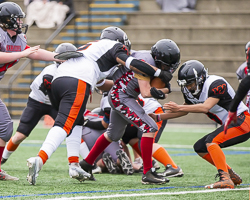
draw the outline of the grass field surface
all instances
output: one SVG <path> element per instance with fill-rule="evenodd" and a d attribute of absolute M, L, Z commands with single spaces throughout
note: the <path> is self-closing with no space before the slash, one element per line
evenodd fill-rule
<path fill-rule="evenodd" d="M 141 174 L 135 174 L 128 176 L 123 174 L 115 175 L 104 173 L 95 175 L 96 181 L 86 181 L 81 183 L 74 179 L 71 179 L 68 174 L 68 166 L 66 148 L 64 142 L 56 151 L 43 167 L 39 174 L 36 186 L 31 185 L 25 180 L 29 169 L 26 165 L 26 160 L 30 157 L 36 156 L 48 132 L 49 128 L 44 128 L 42 124 L 39 124 L 32 133 L 11 156 L 10 159 L 1 167 L 11 175 L 19 177 L 20 181 L 1 181 L 0 194 L 0 199 L 5 199 L 9 200 L 14 199 L 63 199 L 67 200 L 80 199 L 127 199 L 131 200 L 138 199 L 155 199 L 159 200 L 168 199 L 213 200 L 249 200 L 250 170 L 250 139 L 246 142 L 223 150 L 226 156 L 227 162 L 243 179 L 243 183 L 234 189 L 228 190 L 212 190 L 204 189 L 205 185 L 213 183 L 219 180 L 214 178 L 217 172 L 216 168 L 202 159 L 193 151 L 192 146 L 197 140 L 215 129 L 213 126 L 168 125 L 167 124 L 159 143 L 165 147 L 174 160 L 184 171 L 184 176 L 180 178 L 171 178 L 169 183 L 162 185 L 141 185 Z M 163 171 L 164 167 L 162 165 L 159 171 Z"/>

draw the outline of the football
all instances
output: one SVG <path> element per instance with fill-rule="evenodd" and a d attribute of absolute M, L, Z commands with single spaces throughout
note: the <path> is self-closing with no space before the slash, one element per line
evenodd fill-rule
<path fill-rule="evenodd" d="M 158 89 L 162 88 L 165 88 L 165 83 L 158 77 L 154 77 L 151 81 L 150 83 L 151 87 L 160 88 Z"/>

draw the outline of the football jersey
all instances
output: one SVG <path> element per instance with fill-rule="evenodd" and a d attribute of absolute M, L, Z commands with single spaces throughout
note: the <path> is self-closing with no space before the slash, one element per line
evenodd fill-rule
<path fill-rule="evenodd" d="M 229 83 L 222 77 L 214 75 L 210 75 L 206 80 L 201 91 L 200 95 L 196 98 L 189 93 L 184 93 L 185 102 L 188 104 L 192 104 L 203 103 L 210 97 L 217 98 L 219 99 L 219 102 L 214 106 L 210 109 L 208 113 L 206 113 L 209 118 L 220 124 L 224 124 L 226 119 L 227 119 L 228 111 L 230 104 L 235 95 L 235 92 Z M 237 116 L 241 114 L 243 112 L 248 110 L 247 106 L 242 102 L 241 102 L 238 107 L 237 112 Z"/>
<path fill-rule="evenodd" d="M 122 90 L 130 96 L 136 98 L 140 93 L 139 85 L 138 83 L 138 79 L 142 79 L 150 81 L 150 77 L 146 76 L 143 76 L 134 72 L 123 66 L 120 66 L 115 72 L 113 76 L 113 81 L 115 82 L 120 79 L 119 83 L 122 88 L 119 90 Z M 134 51 L 132 50 L 131 56 L 139 60 L 141 60 L 155 66 L 155 63 L 153 58 L 149 51 L 143 50 L 138 51 Z"/>
<path fill-rule="evenodd" d="M 240 80 L 246 77 L 247 75 L 247 63 L 245 60 L 245 62 L 241 64 L 239 68 L 237 69 L 236 74 L 238 79 Z"/>
<path fill-rule="evenodd" d="M 13 42 L 7 32 L 0 28 L 0 52 L 5 52 L 9 53 L 14 52 L 20 52 L 24 50 L 28 47 L 26 38 L 24 34 L 17 34 L 16 38 L 17 39 Z M 0 80 L 3 78 L 5 73 L 6 73 L 7 69 L 11 67 L 19 61 L 21 59 L 18 59 L 14 61 L 8 63 L 0 64 Z"/>
<path fill-rule="evenodd" d="M 61 64 L 56 73 L 53 80 L 60 77 L 66 77 L 64 76 L 73 77 L 79 79 L 91 85 L 93 89 L 98 81 L 105 79 L 116 66 L 118 64 L 116 58 L 120 54 L 128 54 L 127 49 L 123 44 L 119 42 L 106 39 L 98 40 L 97 41 L 91 42 L 79 48 L 77 51 L 82 52 L 84 56 L 77 58 L 72 58 L 68 60 Z"/>
<path fill-rule="evenodd" d="M 41 85 L 42 83 L 43 85 L 43 77 L 46 73 L 47 74 L 54 76 L 55 73 L 57 69 L 57 64 L 51 64 L 43 69 L 41 73 L 36 77 L 30 86 L 31 90 L 29 97 L 30 97 L 35 100 L 46 104 L 51 105 L 51 103 L 49 99 L 48 95 L 46 95 L 39 89 Z"/>

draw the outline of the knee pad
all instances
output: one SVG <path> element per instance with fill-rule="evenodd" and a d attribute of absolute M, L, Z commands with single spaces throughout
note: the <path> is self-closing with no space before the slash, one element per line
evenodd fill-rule
<path fill-rule="evenodd" d="M 7 124 L 6 125 L 6 126 L 1 129 L 0 132 L 1 139 L 5 141 L 6 142 L 8 142 L 10 139 L 12 135 L 13 131 L 13 122 L 11 121 Z"/>
<path fill-rule="evenodd" d="M 207 151 L 206 144 L 202 142 L 200 140 L 196 142 L 193 147 L 195 152 L 198 153 L 206 153 Z"/>

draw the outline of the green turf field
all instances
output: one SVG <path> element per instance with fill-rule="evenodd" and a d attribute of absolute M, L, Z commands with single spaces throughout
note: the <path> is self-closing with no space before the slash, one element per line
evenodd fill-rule
<path fill-rule="evenodd" d="M 223 149 L 226 155 L 227 163 L 243 178 L 243 183 L 234 190 L 205 190 L 204 185 L 215 182 L 215 176 L 217 172 L 216 168 L 212 166 L 196 155 L 191 146 L 200 138 L 216 128 L 215 127 L 182 125 L 167 125 L 159 143 L 165 147 L 174 160 L 184 170 L 184 176 L 180 178 L 170 178 L 170 182 L 164 185 L 157 186 L 153 185 L 141 185 L 141 174 L 135 174 L 131 176 L 123 175 L 99 174 L 95 175 L 97 182 L 87 181 L 82 183 L 70 178 L 68 174 L 68 165 L 65 144 L 62 144 L 43 167 L 38 177 L 36 186 L 30 185 L 26 180 L 26 176 L 28 172 L 28 168 L 26 165 L 26 159 L 35 156 L 38 152 L 43 140 L 45 139 L 48 130 L 39 124 L 29 137 L 18 149 L 2 167 L 6 171 L 11 175 L 19 177 L 20 181 L 1 181 L 0 194 L 0 199 L 53 199 L 57 198 L 72 199 L 141 199 L 167 199 L 214 200 L 214 199 L 221 200 L 249 200 L 250 168 L 250 140 L 233 148 Z M 164 170 L 162 165 L 159 171 Z"/>

